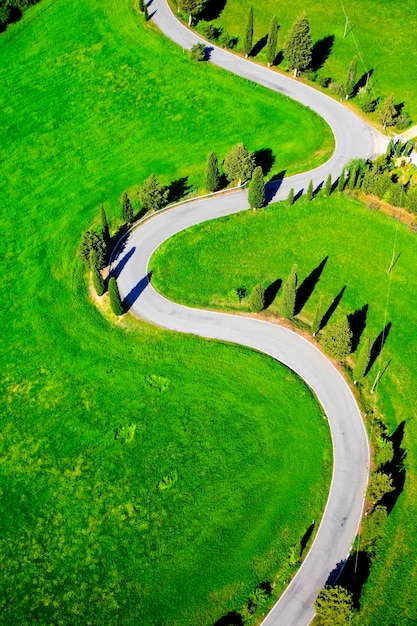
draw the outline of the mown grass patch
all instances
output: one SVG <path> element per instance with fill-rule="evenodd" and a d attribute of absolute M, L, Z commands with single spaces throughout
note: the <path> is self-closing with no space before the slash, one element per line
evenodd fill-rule
<path fill-rule="evenodd" d="M 366 586 L 360 624 L 376 624 L 397 623 L 413 623 L 417 617 L 414 590 L 404 581 L 413 579 L 417 573 L 414 533 L 417 513 L 415 508 L 417 452 L 417 433 L 413 395 L 417 373 L 415 355 L 417 347 L 415 295 L 417 286 L 413 268 L 417 260 L 415 236 L 406 226 L 387 216 L 367 209 L 358 202 L 336 194 L 327 199 L 317 197 L 312 203 L 302 199 L 289 209 L 283 202 L 256 212 L 247 212 L 195 227 L 172 238 L 154 255 L 151 265 L 154 285 L 171 299 L 197 306 L 245 310 L 245 300 L 239 305 L 235 288 L 245 286 L 248 292 L 259 282 L 266 288 L 276 281 L 286 279 L 294 263 L 298 265 L 299 285 L 325 261 L 322 271 L 310 296 L 297 317 L 303 325 L 310 324 L 321 294 L 327 309 L 344 287 L 343 295 L 329 323 L 360 310 L 367 304 L 366 326 L 362 336 L 369 336 L 373 342 L 387 324 L 391 324 L 381 353 L 365 379 L 364 390 L 367 400 L 367 409 L 382 415 L 391 432 L 405 421 L 403 446 L 406 451 L 406 479 L 405 486 L 390 517 L 386 539 L 378 549 L 377 558 Z M 279 313 L 279 291 L 265 314 L 274 316 Z M 376 394 L 368 394 L 378 372 L 383 372 Z M 395 264 L 389 274 L 388 269 L 394 260 Z"/>
<path fill-rule="evenodd" d="M 185 178 L 194 192 L 201 188 L 207 152 L 214 149 L 221 155 L 242 138 L 251 150 L 269 147 L 276 153 L 278 169 L 292 161 L 294 169 L 306 136 L 311 136 L 311 153 L 323 149 L 324 126 L 305 110 L 291 104 L 207 65 L 197 65 L 149 26 L 143 26 L 128 0 L 118 2 L 44 0 L 0 37 L 1 209 L 3 244 L 1 326 L 4 338 L 1 356 L 1 512 L 0 575 L 2 619 L 7 624 L 207 624 L 244 602 L 263 578 L 288 573 L 287 552 L 323 508 L 331 465 L 328 434 L 315 401 L 308 389 L 278 364 L 240 348 L 170 334 L 130 319 L 113 326 L 92 305 L 77 250 L 82 234 L 96 220 L 103 202 L 114 229 L 120 221 L 120 195 L 154 171 L 165 183 Z M 286 152 L 283 119 L 293 116 L 290 146 Z M 293 468 L 293 458 L 304 459 Z"/>

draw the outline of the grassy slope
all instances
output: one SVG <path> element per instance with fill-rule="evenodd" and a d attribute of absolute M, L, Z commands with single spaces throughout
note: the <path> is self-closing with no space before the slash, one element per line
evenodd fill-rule
<path fill-rule="evenodd" d="M 281 49 L 292 23 L 305 11 L 310 21 L 313 43 L 332 35 L 335 39 L 333 49 L 320 73 L 332 77 L 337 82 L 345 82 L 349 65 L 354 56 L 358 56 L 355 38 L 364 62 L 359 59 L 358 68 L 358 76 L 373 68 L 376 93 L 383 98 L 393 94 L 397 103 L 405 102 L 405 108 L 417 122 L 417 94 L 414 76 L 412 69 L 417 63 L 417 54 L 412 35 L 417 29 L 414 0 L 398 3 L 387 0 L 369 0 L 365 3 L 352 0 L 344 0 L 344 4 L 353 32 L 344 39 L 345 18 L 339 2 L 317 2 L 313 0 L 295 0 L 290 3 L 281 3 L 274 0 L 259 0 L 254 7 L 255 21 L 254 44 L 267 33 L 271 17 L 276 14 L 280 27 L 278 37 L 278 49 Z M 243 37 L 243 31 L 248 9 L 251 4 L 250 0 L 227 0 L 226 6 L 220 17 L 216 22 L 227 30 L 231 35 Z M 262 59 L 265 53 L 261 52 L 258 59 Z"/>
<path fill-rule="evenodd" d="M 6 624 L 61 623 L 208 623 L 247 598 L 256 583 L 270 576 L 322 507 L 329 470 L 327 431 L 309 391 L 278 365 L 247 351 L 165 333 L 141 323 L 126 332 L 107 323 L 89 302 L 76 252 L 82 231 L 96 218 L 103 201 L 114 224 L 121 192 L 154 171 L 168 182 L 188 175 L 195 190 L 201 186 L 207 152 L 215 148 L 220 155 L 243 137 L 251 149 L 272 147 L 280 170 L 310 135 L 312 152 L 322 150 L 323 124 L 283 100 L 207 66 L 195 65 L 150 28 L 137 27 L 128 2 L 43 1 L 0 38 L 1 194 L 1 214 L 4 255 L 0 317 L 3 338 L 1 364 L 1 557 L 2 618 Z M 278 115 L 293 115 L 293 143 L 286 144 Z M 157 491 L 159 480 L 176 472 L 179 479 L 170 490 Z M 137 427 L 133 441 L 125 444 L 122 438 L 131 423 Z M 249 113 L 254 126 L 244 124 Z M 265 119 L 278 122 L 270 129 Z M 277 503 L 277 484 L 283 499 Z M 294 467 L 291 459 L 304 459 Z M 292 429 L 292 418 L 301 432 Z"/>
<path fill-rule="evenodd" d="M 360 624 L 416 623 L 417 609 L 412 581 L 417 575 L 415 532 L 417 517 L 416 505 L 417 429 L 415 422 L 414 391 L 417 378 L 417 367 L 415 356 L 417 349 L 415 294 L 417 289 L 416 279 L 412 269 L 417 263 L 415 236 L 404 226 L 383 215 L 370 212 L 357 202 L 334 195 L 328 201 L 317 198 L 312 204 L 303 200 L 290 209 L 279 204 L 255 213 L 249 212 L 195 228 L 175 237 L 156 253 L 152 262 L 154 284 L 175 300 L 205 306 L 223 306 L 237 308 L 236 300 L 230 292 L 242 284 L 250 291 L 259 281 L 266 286 L 278 278 L 285 279 L 296 261 L 298 265 L 300 283 L 327 256 L 328 260 L 319 282 L 301 314 L 304 319 L 312 319 L 320 294 L 324 294 L 327 307 L 344 285 L 346 290 L 333 319 L 369 305 L 366 333 L 374 340 L 384 326 L 388 284 L 387 268 L 390 264 L 395 239 L 396 253 L 400 255 L 393 271 L 386 321 L 392 322 L 392 327 L 381 356 L 382 369 L 389 364 L 379 386 L 377 406 L 388 421 L 391 431 L 405 419 L 405 434 L 404 445 L 407 451 L 405 487 L 389 520 L 388 539 L 381 547 L 364 595 L 364 607 L 360 620 Z M 374 365 L 365 383 L 368 391 L 376 376 L 378 365 Z M 278 310 L 279 296 L 271 307 L 271 313 Z"/>

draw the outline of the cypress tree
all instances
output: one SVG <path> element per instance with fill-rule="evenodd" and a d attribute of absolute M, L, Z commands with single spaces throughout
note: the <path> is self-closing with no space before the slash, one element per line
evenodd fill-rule
<path fill-rule="evenodd" d="M 218 190 L 220 182 L 219 172 L 218 167 L 218 160 L 215 152 L 211 152 L 209 156 L 207 161 L 206 172 L 206 180 L 205 185 L 206 189 L 210 192 L 214 192 Z"/>
<path fill-rule="evenodd" d="M 391 138 L 388 144 L 386 151 L 386 155 L 390 158 L 391 158 L 393 153 L 394 147 L 394 142 L 393 138 Z"/>
<path fill-rule="evenodd" d="M 261 285 L 257 284 L 254 288 L 251 293 L 248 300 L 248 305 L 250 310 L 254 312 L 258 312 L 262 311 L 265 305 L 265 292 Z"/>
<path fill-rule="evenodd" d="M 341 192 L 344 190 L 345 184 L 345 180 L 346 176 L 345 172 L 345 168 L 343 168 L 339 178 L 338 181 L 337 189 L 340 193 Z"/>
<path fill-rule="evenodd" d="M 288 206 L 292 206 L 294 203 L 294 190 L 292 187 L 289 192 L 287 200 Z"/>
<path fill-rule="evenodd" d="M 324 311 L 323 310 L 323 296 L 321 295 L 315 311 L 314 317 L 312 322 L 311 329 L 314 337 L 319 332 Z"/>
<path fill-rule="evenodd" d="M 144 0 L 138 0 L 138 6 L 139 10 L 143 15 L 145 8 Z"/>
<path fill-rule="evenodd" d="M 92 280 L 94 288 L 98 296 L 102 296 L 104 294 L 105 290 L 105 282 L 100 272 L 94 263 L 92 266 Z"/>
<path fill-rule="evenodd" d="M 281 312 L 282 316 L 288 319 L 292 319 L 294 315 L 296 299 L 297 283 L 297 265 L 294 265 L 290 274 L 284 284 L 281 299 Z"/>
<path fill-rule="evenodd" d="M 276 17 L 275 16 L 271 19 L 267 41 L 267 46 L 266 53 L 268 66 L 273 65 L 276 57 L 277 40 L 278 30 L 278 26 Z"/>
<path fill-rule="evenodd" d="M 353 376 L 355 384 L 363 379 L 367 371 L 370 362 L 371 352 L 372 348 L 370 338 L 366 338 L 363 346 L 358 356 L 357 362 L 353 371 Z"/>
<path fill-rule="evenodd" d="M 103 240 L 107 247 L 108 246 L 110 242 L 110 234 L 108 222 L 104 207 L 102 204 L 101 209 L 101 216 L 102 234 Z"/>
<path fill-rule="evenodd" d="M 133 208 L 130 200 L 126 192 L 123 194 L 122 203 L 122 215 L 123 221 L 127 224 L 131 224 L 133 220 Z"/>
<path fill-rule="evenodd" d="M 323 192 L 325 197 L 329 197 L 331 195 L 332 185 L 331 174 L 329 174 L 326 180 L 326 181 Z"/>
<path fill-rule="evenodd" d="M 117 316 L 123 315 L 123 307 L 120 296 L 117 283 L 115 278 L 111 277 L 109 280 L 108 287 L 111 308 L 113 312 Z"/>
<path fill-rule="evenodd" d="M 286 59 L 290 68 L 294 70 L 294 77 L 296 77 L 298 72 L 307 69 L 312 59 L 312 41 L 310 33 L 310 27 L 308 19 L 304 15 L 295 22 L 290 31 L 284 47 L 284 56 Z"/>
<path fill-rule="evenodd" d="M 243 51 L 246 58 L 248 57 L 252 49 L 253 43 L 253 24 L 254 18 L 253 13 L 253 9 L 254 8 L 250 7 L 247 19 L 243 47 Z"/>
<path fill-rule="evenodd" d="M 355 162 L 350 168 L 349 170 L 348 181 L 348 186 L 350 190 L 354 190 L 356 182 L 357 178 L 357 167 Z"/>
<path fill-rule="evenodd" d="M 307 200 L 310 201 L 313 199 L 313 182 L 314 181 L 310 180 L 306 194 Z"/>
<path fill-rule="evenodd" d="M 254 171 L 251 180 L 249 184 L 248 199 L 250 207 L 253 209 L 261 208 L 265 203 L 265 187 L 263 174 L 261 166 L 257 166 Z"/>
<path fill-rule="evenodd" d="M 343 360 L 350 354 L 352 346 L 352 332 L 347 318 L 346 316 L 325 330 L 327 331 L 323 335 L 321 342 L 326 352 L 333 358 L 339 360 Z"/>
<path fill-rule="evenodd" d="M 399 140 L 398 140 L 395 151 L 395 157 L 397 158 L 401 156 L 401 153 L 403 146 L 402 142 Z"/>
<path fill-rule="evenodd" d="M 149 19 L 149 13 L 148 8 L 146 2 L 144 5 L 144 9 L 143 13 L 145 21 L 148 21 Z"/>

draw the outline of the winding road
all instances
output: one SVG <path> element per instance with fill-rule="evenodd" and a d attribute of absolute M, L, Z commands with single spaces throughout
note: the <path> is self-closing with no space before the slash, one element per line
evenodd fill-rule
<path fill-rule="evenodd" d="M 248 209 L 247 192 L 242 190 L 184 204 L 155 215 L 130 232 L 112 265 L 111 272 L 116 276 L 120 292 L 127 306 L 133 314 L 167 329 L 243 345 L 260 351 L 278 360 L 293 370 L 313 389 L 327 416 L 332 438 L 334 463 L 331 487 L 324 513 L 313 544 L 297 574 L 263 622 L 264 626 L 307 626 L 314 616 L 314 602 L 319 591 L 344 562 L 349 552 L 360 522 L 369 471 L 369 445 L 361 414 L 348 384 L 339 372 L 315 345 L 289 329 L 262 320 L 184 307 L 168 300 L 154 290 L 149 279 L 148 268 L 151 255 L 166 239 L 192 225 Z M 314 110 L 325 119 L 332 129 L 336 140 L 335 151 L 330 160 L 319 168 L 269 185 L 267 198 L 276 200 L 286 198 L 291 187 L 297 192 L 305 189 L 312 178 L 315 186 L 322 184 L 330 173 L 334 181 L 346 163 L 353 157 L 369 158 L 385 150 L 386 140 L 348 109 L 325 95 L 296 81 L 214 46 L 209 57 L 213 63 L 298 101 Z M 164 0 L 152 0 L 149 9 L 153 19 L 164 34 L 188 50 L 197 41 L 203 41 L 177 20 Z"/>

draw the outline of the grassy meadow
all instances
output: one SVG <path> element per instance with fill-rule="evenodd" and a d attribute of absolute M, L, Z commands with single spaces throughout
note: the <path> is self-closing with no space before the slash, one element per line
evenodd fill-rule
<path fill-rule="evenodd" d="M 290 3 L 281 3 L 275 0 L 259 0 L 254 7 L 254 46 L 267 34 L 271 17 L 275 15 L 279 24 L 278 39 L 278 50 L 282 49 L 287 35 L 293 23 L 304 12 L 310 21 L 313 44 L 318 44 L 316 48 L 319 52 L 317 58 L 325 61 L 319 69 L 319 74 L 332 77 L 335 82 L 345 83 L 349 65 L 354 57 L 358 56 L 358 78 L 372 69 L 373 73 L 372 79 L 376 95 L 383 98 L 393 95 L 395 104 L 405 103 L 404 109 L 417 123 L 417 93 L 413 69 L 417 63 L 417 53 L 412 34 L 417 31 L 417 19 L 413 0 L 407 0 L 401 3 L 388 0 L 369 0 L 365 3 L 352 0 L 344 0 L 343 4 L 349 20 L 348 35 L 344 37 L 346 19 L 340 2 L 316 2 L 312 0 L 295 0 Z M 228 0 L 219 4 L 225 8 L 213 23 L 223 28 L 232 36 L 243 38 L 246 19 L 251 4 L 250 0 Z M 261 61 L 266 59 L 264 47 L 255 57 Z M 329 49 L 331 43 L 331 51 L 327 59 L 321 54 Z"/>
<path fill-rule="evenodd" d="M 82 233 L 96 221 L 103 203 L 114 230 L 120 223 L 120 195 L 154 172 L 165 183 L 182 180 L 192 193 L 202 188 L 207 153 L 215 149 L 221 159 L 232 145 L 243 139 L 251 151 L 270 147 L 276 158 L 274 168 L 296 171 L 325 158 L 333 148 L 328 128 L 311 112 L 208 65 L 197 65 L 133 12 L 130 0 L 43 0 L 0 36 L 0 160 L 0 205 L 3 240 L 1 327 L 0 536 L 1 619 L 7 626 L 31 624 L 208 624 L 243 604 L 259 583 L 278 575 L 278 589 L 290 571 L 288 555 L 323 508 L 331 469 L 331 453 L 326 424 L 309 389 L 280 365 L 251 351 L 168 333 L 128 318 L 123 325 L 111 324 L 92 304 L 77 251 Z"/>
<path fill-rule="evenodd" d="M 417 376 L 416 353 L 417 349 L 415 296 L 417 284 L 413 268 L 417 262 L 416 237 L 406 226 L 388 216 L 368 209 L 357 201 L 335 193 L 328 200 L 318 196 L 312 203 L 302 199 L 289 209 L 284 202 L 255 212 L 250 211 L 195 227 L 172 238 L 157 251 L 152 259 L 153 283 L 163 293 L 174 300 L 203 307 L 245 310 L 245 299 L 240 305 L 235 290 L 244 286 L 249 293 L 258 282 L 265 288 L 279 280 L 285 280 L 295 262 L 298 266 L 299 286 L 322 263 L 322 271 L 311 295 L 297 316 L 301 327 L 311 322 L 320 297 L 324 296 L 325 311 L 345 286 L 345 291 L 329 323 L 367 307 L 366 324 L 362 337 L 369 336 L 373 342 L 387 324 L 391 323 L 382 352 L 365 379 L 363 389 L 367 410 L 383 418 L 391 434 L 404 422 L 404 438 L 401 444 L 406 452 L 406 483 L 388 520 L 385 539 L 379 547 L 363 596 L 363 605 L 358 621 L 361 625 L 414 624 L 417 619 L 417 605 L 412 581 L 417 575 L 416 543 L 417 435 L 414 400 Z M 279 314 L 280 289 L 265 314 L 271 316 Z M 379 370 L 383 373 L 375 395 L 368 394 Z M 386 273 L 393 258 L 395 263 L 391 273 Z"/>

